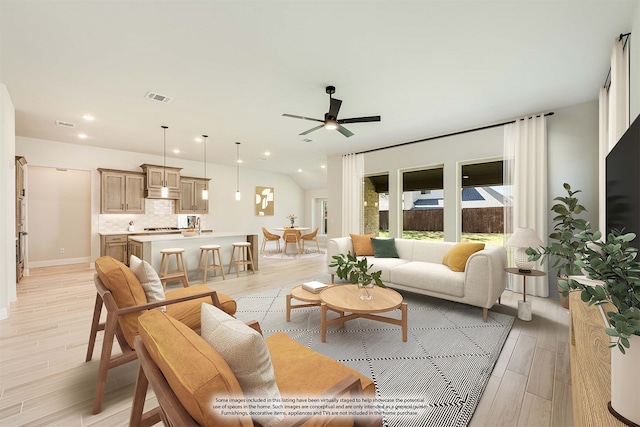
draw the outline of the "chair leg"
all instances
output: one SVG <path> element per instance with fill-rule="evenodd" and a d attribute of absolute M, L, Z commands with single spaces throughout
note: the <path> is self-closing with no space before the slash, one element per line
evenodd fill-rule
<path fill-rule="evenodd" d="M 201 270 L 202 264 L 203 253 L 207 253 L 206 251 L 202 250 L 200 250 L 200 254 L 198 264 L 196 275 L 195 279 L 197 280 L 199 276 Z M 203 283 L 206 283 L 206 268 L 204 272 L 205 276 L 205 279 Z M 205 263 L 205 269 L 206 267 L 206 261 Z"/>
<path fill-rule="evenodd" d="M 182 253 L 179 253 L 178 256 L 184 275 L 183 286 L 185 287 L 189 287 L 188 277 L 187 275 L 187 271 L 183 255 Z M 180 269 L 179 265 L 177 268 Z"/>
<path fill-rule="evenodd" d="M 231 272 L 231 269 L 234 263 L 234 258 L 236 246 L 232 246 L 232 250 L 231 257 L 228 270 L 228 274 L 232 273 Z M 236 265 L 236 270 L 237 268 L 237 263 Z"/>
<path fill-rule="evenodd" d="M 215 249 L 212 254 L 214 265 L 214 277 L 215 275 L 215 270 L 216 272 L 215 263 L 215 254 L 217 253 L 220 269 L 223 280 L 225 280 L 224 267 L 223 265 L 221 256 L 220 251 L 219 249 Z"/>
<path fill-rule="evenodd" d="M 93 415 L 97 414 L 101 412 L 101 407 L 104 396 L 106 385 L 106 380 L 109 368 L 111 358 L 111 354 L 113 346 L 114 337 L 117 325 L 117 316 L 108 312 L 105 324 L 103 343 L 100 362 L 98 370 L 98 378 L 96 384 L 96 391 L 93 406 Z"/>
<path fill-rule="evenodd" d="M 96 300 L 94 308 L 94 312 L 91 326 L 90 335 L 86 357 L 85 362 L 91 361 L 93 354 L 97 333 L 100 329 L 100 317 L 103 305 L 103 300 L 98 292 L 96 295 Z"/>
<path fill-rule="evenodd" d="M 267 242 L 267 240 L 265 237 L 262 242 L 261 249 L 260 253 L 264 253 L 265 246 Z"/>

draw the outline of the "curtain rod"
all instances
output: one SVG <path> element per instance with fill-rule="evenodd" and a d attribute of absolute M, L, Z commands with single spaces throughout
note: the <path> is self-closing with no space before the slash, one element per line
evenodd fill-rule
<path fill-rule="evenodd" d="M 467 133 L 484 130 L 501 126 L 514 123 L 518 121 L 518 119 L 514 120 L 504 122 L 466 130 L 430 137 L 412 141 L 397 144 L 389 146 L 376 148 L 358 152 L 354 154 L 364 154 L 402 146 L 448 137 L 455 136 Z M 554 112 L 549 112 L 544 114 L 545 117 L 554 115 Z M 537 118 L 541 115 L 536 115 Z M 529 119 L 533 117 L 532 115 Z M 525 120 L 524 119 L 519 119 L 520 120 Z"/>
<path fill-rule="evenodd" d="M 623 51 L 626 47 L 627 43 L 628 43 L 631 32 L 623 34 L 621 33 L 618 40 L 622 40 L 624 36 L 625 37 L 626 37 L 625 41 L 623 45 Z M 610 84 L 611 67 L 610 67 L 604 83 L 603 87 L 609 90 Z M 607 86 L 607 82 L 609 82 L 609 86 Z"/>

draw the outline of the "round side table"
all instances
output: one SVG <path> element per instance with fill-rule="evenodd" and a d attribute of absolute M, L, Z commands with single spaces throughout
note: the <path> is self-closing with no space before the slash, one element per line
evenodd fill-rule
<path fill-rule="evenodd" d="M 547 274 L 545 272 L 533 269 L 529 272 L 520 271 L 518 268 L 505 268 L 506 272 L 511 274 L 523 276 L 523 300 L 518 301 L 518 319 L 525 321 L 529 321 L 532 319 L 532 315 L 531 302 L 526 300 L 526 277 L 533 277 L 544 276 Z"/>

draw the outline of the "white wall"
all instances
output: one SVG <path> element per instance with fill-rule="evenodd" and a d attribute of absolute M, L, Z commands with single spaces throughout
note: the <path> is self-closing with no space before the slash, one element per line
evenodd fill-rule
<path fill-rule="evenodd" d="M 240 190 L 242 194 L 241 202 L 235 201 L 236 175 L 235 167 L 208 163 L 207 167 L 210 184 L 210 210 L 206 223 L 207 227 L 217 230 L 234 231 L 245 233 L 261 233 L 261 225 L 269 228 L 283 226 L 287 213 L 304 213 L 304 192 L 289 176 L 240 167 Z M 141 172 L 140 165 L 146 163 L 163 165 L 163 157 L 123 151 L 98 148 L 23 137 L 16 137 L 15 151 L 26 158 L 30 165 L 36 166 L 73 169 L 91 171 L 91 233 L 89 237 L 91 244 L 91 260 L 96 259 L 100 253 L 99 234 L 100 188 L 98 168 L 108 168 Z M 255 186 L 267 186 L 275 188 L 275 210 L 273 217 L 259 217 L 254 214 L 254 194 Z M 201 176 L 203 163 L 179 159 L 167 158 L 167 166 L 183 168 L 181 173 L 190 176 Z M 29 245 L 36 245 L 39 243 L 31 239 Z M 40 213 L 46 216 L 46 212 Z"/>
<path fill-rule="evenodd" d="M 16 235 L 15 222 L 15 112 L 13 104 L 5 85 L 0 83 L 0 142 L 1 150 L 0 161 L 2 165 L 0 169 L 0 243 L 0 295 L 0 319 L 8 318 L 10 303 L 16 299 L 16 254 L 15 241 Z"/>

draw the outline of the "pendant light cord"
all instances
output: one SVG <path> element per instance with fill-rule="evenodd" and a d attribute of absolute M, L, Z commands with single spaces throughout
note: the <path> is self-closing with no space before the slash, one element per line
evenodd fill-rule
<path fill-rule="evenodd" d="M 236 192 L 239 192 L 239 148 L 240 142 L 236 142 L 236 149 L 237 147 L 236 159 L 237 181 Z"/>
<path fill-rule="evenodd" d="M 162 186 L 164 187 L 168 186 L 166 184 L 166 130 L 169 127 L 165 126 L 161 126 L 163 129 L 163 179 Z"/>
<path fill-rule="evenodd" d="M 208 190 L 207 171 L 207 167 L 206 169 L 207 163 L 207 141 L 208 135 L 202 135 L 204 139 L 204 172 L 205 186 L 205 190 Z"/>

